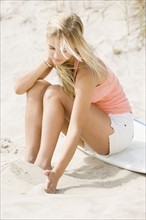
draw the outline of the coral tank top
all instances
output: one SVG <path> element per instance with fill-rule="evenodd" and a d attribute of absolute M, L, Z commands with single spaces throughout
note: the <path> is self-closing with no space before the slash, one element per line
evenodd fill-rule
<path fill-rule="evenodd" d="M 101 110 L 108 114 L 120 114 L 125 113 L 132 112 L 132 110 L 128 100 L 118 79 L 114 73 L 106 66 L 107 67 L 108 75 L 107 79 L 103 83 L 96 87 L 95 88 L 92 98 L 91 103 L 93 103 L 98 106 Z M 77 69 L 79 62 L 75 65 L 74 79 L 75 78 L 76 78 Z"/>

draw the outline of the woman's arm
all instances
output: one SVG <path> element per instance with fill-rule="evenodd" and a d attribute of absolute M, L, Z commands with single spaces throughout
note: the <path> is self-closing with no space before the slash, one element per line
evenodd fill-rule
<path fill-rule="evenodd" d="M 95 79 L 93 75 L 88 69 L 88 68 L 83 67 L 85 68 L 80 68 L 80 69 L 77 75 L 75 87 L 75 92 L 76 96 L 75 98 L 73 107 L 69 126 L 66 138 L 64 149 L 64 151 L 61 156 L 57 164 L 53 169 L 52 171 L 53 171 L 60 177 L 69 163 L 72 158 L 74 154 L 79 141 L 82 130 L 86 121 L 87 116 L 91 103 L 91 98 L 93 94 L 93 92 L 95 88 L 96 83 L 94 79 Z"/>
<path fill-rule="evenodd" d="M 50 67 L 43 61 L 41 62 L 33 69 L 29 72 L 24 74 L 16 79 L 14 87 L 14 89 L 17 95 L 18 94 L 23 94 L 29 90 L 35 83 L 37 80 L 45 78 L 50 72 L 51 71 L 53 67 Z"/>
<path fill-rule="evenodd" d="M 61 155 L 58 162 L 52 170 L 46 170 L 45 173 L 46 177 L 47 175 L 47 179 L 45 187 L 46 192 L 51 193 L 55 193 L 59 178 L 61 177 L 72 158 L 76 150 L 80 137 L 82 130 L 86 121 L 87 115 L 88 114 L 91 103 L 91 99 L 96 85 L 95 78 L 92 73 L 87 69 L 89 68 L 80 68 L 77 75 L 76 79 L 75 90 L 75 94 L 76 94 L 74 102 L 71 116 L 68 130 L 65 142 L 64 150 Z"/>

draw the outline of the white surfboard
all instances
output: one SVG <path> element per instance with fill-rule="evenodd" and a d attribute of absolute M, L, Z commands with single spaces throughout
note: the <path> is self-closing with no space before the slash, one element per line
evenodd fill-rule
<path fill-rule="evenodd" d="M 107 163 L 129 170 L 141 173 L 146 173 L 146 154 L 145 135 L 145 130 L 146 126 L 144 123 L 137 121 L 139 120 L 134 119 L 134 137 L 131 143 L 128 148 L 120 152 L 113 155 L 107 156 L 103 156 L 96 153 L 95 151 L 85 150 L 83 148 L 79 147 L 78 148 L 82 151 L 89 155 L 93 156 Z"/>

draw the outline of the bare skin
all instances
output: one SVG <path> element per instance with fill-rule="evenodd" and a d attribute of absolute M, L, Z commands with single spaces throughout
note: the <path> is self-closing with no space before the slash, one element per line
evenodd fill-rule
<path fill-rule="evenodd" d="M 111 125 L 110 118 L 96 106 L 91 103 L 91 98 L 97 82 L 94 82 L 93 78 L 85 64 L 80 63 L 80 67 L 76 78 L 75 87 L 75 91 L 76 97 L 73 99 L 67 95 L 59 85 L 52 85 L 43 79 L 49 74 L 53 67 L 47 67 L 43 61 L 38 66 L 28 73 L 18 79 L 15 86 L 15 90 L 17 94 L 27 93 L 27 100 L 26 109 L 25 126 L 26 148 L 26 160 L 35 164 L 45 170 L 45 174 L 47 177 L 45 189 L 47 193 L 55 193 L 57 185 L 59 180 L 73 156 L 78 145 L 83 146 L 85 142 L 98 153 L 105 155 L 109 154 L 109 137 L 113 132 Z M 59 65 L 66 61 L 55 42 L 51 38 L 49 45 L 50 55 L 48 60 L 54 67 L 57 63 Z M 64 146 L 64 151 L 54 168 L 51 167 L 51 160 L 61 131 L 66 135 Z M 66 55 L 68 58 L 74 61 L 73 57 Z"/>
<path fill-rule="evenodd" d="M 46 170 L 44 174 L 48 177 L 45 188 L 48 193 L 54 193 L 60 176 L 57 172 L 53 171 L 51 165 L 51 160 L 56 146 L 56 142 L 58 138 L 61 131 L 65 134 L 67 133 L 69 123 L 67 119 L 69 120 L 71 115 L 72 110 L 74 101 L 63 91 L 60 91 L 60 86 L 55 85 L 50 87 L 50 84 L 47 85 L 46 81 L 43 80 L 38 82 L 29 90 L 28 95 L 26 117 L 26 131 L 26 158 L 29 162 L 33 162 L 40 167 Z M 109 148 L 108 137 L 113 131 L 110 125 L 110 121 L 109 117 L 100 110 L 96 106 L 92 104 L 89 111 L 86 121 L 79 140 L 78 145 L 84 146 L 84 141 L 97 152 L 105 155 L 109 153 Z M 38 91 L 42 91 L 46 94 L 44 96 Z M 43 105 L 46 110 L 43 113 Z M 41 131 L 43 136 L 41 142 Z M 57 111 L 53 111 L 52 109 L 57 109 Z M 52 101 L 51 97 L 55 97 Z M 49 113 L 53 112 L 53 116 Z M 44 129 L 42 132 L 41 128 Z M 29 160 L 31 157 L 32 161 Z M 48 110 L 51 109 L 51 112 Z M 54 118 L 56 119 L 54 122 Z M 36 114 L 33 113 L 36 112 Z"/>

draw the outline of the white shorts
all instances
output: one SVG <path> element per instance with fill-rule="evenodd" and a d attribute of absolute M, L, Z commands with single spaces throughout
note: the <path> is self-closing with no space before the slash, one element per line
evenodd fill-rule
<path fill-rule="evenodd" d="M 134 130 L 133 115 L 130 113 L 126 113 L 124 114 L 109 114 L 109 116 L 111 120 L 111 126 L 114 130 L 114 132 L 113 134 L 109 136 L 110 151 L 109 155 L 117 153 L 127 148 L 131 142 L 133 138 L 134 134 Z"/>
<path fill-rule="evenodd" d="M 110 150 L 109 155 L 111 155 L 119 152 L 127 148 L 131 142 L 133 138 L 134 134 L 134 130 L 133 115 L 130 113 L 126 113 L 122 114 L 109 114 L 109 116 L 111 120 L 111 127 L 113 128 L 114 132 L 109 137 L 109 142 Z M 85 144 L 85 151 L 93 151 L 90 147 Z"/>

